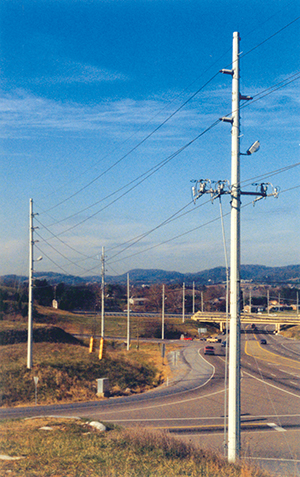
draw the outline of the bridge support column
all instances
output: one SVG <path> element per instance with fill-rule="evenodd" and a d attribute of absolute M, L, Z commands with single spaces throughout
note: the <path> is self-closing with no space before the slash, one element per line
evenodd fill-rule
<path fill-rule="evenodd" d="M 223 323 L 225 322 L 220 321 L 220 332 L 222 333 L 224 329 L 225 324 Z"/>
<path fill-rule="evenodd" d="M 281 327 L 280 323 L 276 323 L 275 326 L 275 330 L 278 334 L 280 331 L 280 325 Z"/>

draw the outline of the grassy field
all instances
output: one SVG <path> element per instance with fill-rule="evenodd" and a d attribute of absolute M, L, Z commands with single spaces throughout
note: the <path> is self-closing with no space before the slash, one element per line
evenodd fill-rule
<path fill-rule="evenodd" d="M 174 477 L 178 476 L 203 477 L 267 477 L 269 474 L 244 464 L 238 465 L 228 464 L 223 458 L 207 451 L 203 451 L 198 447 L 187 444 L 165 432 L 149 431 L 139 428 L 129 430 L 115 429 L 108 425 L 109 430 L 101 433 L 90 426 L 88 422 L 81 420 L 69 420 L 61 418 L 34 419 L 0 422 L 1 435 L 0 439 L 2 455 L 16 458 L 16 460 L 0 460 L 1 476 L 20 476 L 31 477 L 36 476 L 51 477 L 94 477 L 98 476 L 107 477 Z"/>
<path fill-rule="evenodd" d="M 35 399 L 34 376 L 38 376 L 38 404 L 91 400 L 97 399 L 96 392 L 96 379 L 104 377 L 109 378 L 111 395 L 116 396 L 146 391 L 163 383 L 170 371 L 162 362 L 160 346 L 154 343 L 139 343 L 139 350 L 134 341 L 131 345 L 130 351 L 126 351 L 124 343 L 113 341 L 107 341 L 105 356 L 102 360 L 98 360 L 98 352 L 90 354 L 88 344 L 48 343 L 33 343 L 33 369 L 27 370 L 26 363 L 27 343 L 20 343 L 0 347 L 1 368 L 0 383 L 2 406 L 10 406 L 30 404 L 34 404 Z M 167 345 L 167 351 L 174 349 L 174 345 Z"/>
<path fill-rule="evenodd" d="M 35 399 L 34 376 L 38 377 L 38 403 L 42 404 L 96 399 L 96 378 L 109 378 L 111 395 L 116 396 L 141 392 L 162 384 L 170 372 L 169 368 L 162 363 L 160 344 L 143 343 L 142 337 L 161 338 L 161 325 L 160 318 L 154 317 L 133 318 L 131 322 L 131 349 L 126 351 L 124 341 L 108 340 L 105 358 L 100 361 L 97 353 L 89 354 L 87 341 L 73 343 L 68 342 L 66 333 L 89 336 L 100 332 L 100 315 L 78 314 L 37 306 L 34 318 L 33 368 L 29 371 L 26 366 L 27 346 L 27 319 L 20 316 L 4 316 L 0 324 L 0 356 L 1 362 L 0 385 L 0 405 L 9 406 L 33 404 Z M 186 333 L 190 336 L 196 336 L 198 324 L 190 320 L 182 323 L 181 317 L 168 319 L 165 329 L 165 337 L 179 338 L 182 333 Z M 108 315 L 105 321 L 105 331 L 106 335 L 125 339 L 127 331 L 127 318 L 118 315 L 114 316 Z M 182 343 L 166 344 L 166 353 L 182 345 Z M 210 332 L 215 330 L 211 327 Z"/>

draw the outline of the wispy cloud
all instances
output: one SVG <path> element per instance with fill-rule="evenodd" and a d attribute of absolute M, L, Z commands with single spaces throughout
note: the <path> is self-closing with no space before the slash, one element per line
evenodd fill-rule
<path fill-rule="evenodd" d="M 89 64 L 84 64 L 77 62 L 69 61 L 65 61 L 52 69 L 51 75 L 36 77 L 29 82 L 36 84 L 66 84 L 81 83 L 88 84 L 106 82 L 127 81 L 128 77 L 121 73 L 99 68 Z"/>

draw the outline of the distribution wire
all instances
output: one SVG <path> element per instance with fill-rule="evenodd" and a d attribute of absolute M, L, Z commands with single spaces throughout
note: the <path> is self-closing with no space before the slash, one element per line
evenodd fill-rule
<path fill-rule="evenodd" d="M 192 202 L 190 202 L 181 209 L 158 225 L 154 228 L 147 232 L 142 235 L 136 237 L 118 246 L 108 249 L 108 252 L 122 245 L 126 245 L 126 247 L 111 257 L 109 258 L 112 259 L 119 255 L 129 248 L 161 227 L 170 223 L 188 214 L 192 213 L 199 207 L 201 207 L 211 202 L 210 198 L 208 201 L 202 203 L 195 207 L 191 210 L 185 212 L 179 215 L 178 214 L 188 206 Z M 289 166 L 255 177 L 241 182 L 241 184 L 245 183 L 247 185 L 252 185 L 253 181 L 261 179 L 268 178 L 287 171 L 299 165 L 300 165 L 300 162 Z M 131 244 L 127 245 L 129 242 L 133 242 Z"/>
<path fill-rule="evenodd" d="M 174 116 L 187 104 L 201 91 L 210 83 L 211 83 L 216 76 L 218 76 L 219 72 L 213 75 L 210 79 L 195 92 L 170 115 L 158 126 L 150 133 L 124 155 L 113 164 L 87 184 L 77 191 L 65 199 L 61 201 L 55 205 L 43 212 L 46 213 L 61 205 L 75 196 L 87 188 L 119 164 L 134 151 L 144 143 L 148 139 L 153 135 L 161 128 Z"/>
<path fill-rule="evenodd" d="M 221 217 L 217 217 L 203 224 L 173 237 L 167 240 L 154 245 L 142 251 L 136 252 L 128 256 L 124 257 L 123 258 L 123 259 L 116 260 L 112 262 L 113 264 L 132 257 L 145 252 L 166 244 L 191 233 L 215 222 L 219 220 L 220 218 Z M 296 188 L 300 187 L 300 185 L 290 188 L 286 189 L 282 191 L 281 190 L 281 194 L 289 191 Z M 242 205 L 241 208 L 242 209 L 249 206 L 253 204 L 253 201 L 251 201 L 246 204 Z M 229 212 L 223 215 L 223 217 L 229 216 L 231 212 L 229 210 Z M 108 262 L 109 264 L 109 260 L 108 258 Z"/>
<path fill-rule="evenodd" d="M 147 125 L 151 121 L 159 114 L 169 105 L 171 104 L 187 90 L 200 78 L 216 64 L 222 58 L 231 50 L 229 49 L 223 54 L 211 65 L 194 81 L 189 85 L 171 101 L 165 106 L 156 114 L 146 122 L 143 126 Z M 143 139 L 142 143 L 149 137 L 152 135 L 164 124 L 181 109 L 211 81 L 214 77 L 204 85 L 200 88 L 173 113 L 160 125 L 145 138 Z M 109 157 L 113 152 L 119 148 L 119 145 L 110 153 L 106 155 L 90 167 L 80 174 L 81 175 L 90 170 L 98 164 L 107 157 Z M 297 19 L 292 22 L 284 27 L 273 35 L 254 47 L 249 52 L 245 53 L 245 55 L 257 48 L 264 43 L 294 22 Z M 262 23 L 259 28 L 265 23 L 282 11 L 281 9 Z M 131 135 L 131 136 L 121 143 L 121 146 L 127 142 L 130 139 L 136 135 L 136 132 Z M 64 185 L 45 197 L 48 197 L 66 185 Z M 258 27 L 247 34 L 246 33 L 246 37 L 250 35 L 254 31 L 258 30 Z M 90 185 L 88 184 L 84 187 L 75 193 L 76 194 Z M 69 197 L 65 199 L 65 201 L 70 199 L 74 194 Z M 52 208 L 56 207 L 60 204 L 53 206 Z M 126 154 L 125 158 L 131 152 Z M 95 178 L 91 183 L 94 183 Z M 47 210 L 42 212 L 47 213 Z M 285 8 L 289 7 L 287 5 Z M 136 147 L 140 146 L 138 144 Z M 137 129 L 140 130 L 141 128 Z"/>
<path fill-rule="evenodd" d="M 275 85 L 274 85 L 259 93 L 255 96 L 258 97 L 258 96 L 260 97 L 255 100 L 256 101 L 262 98 L 263 96 L 261 95 L 265 92 L 268 92 L 265 94 L 270 94 L 276 90 L 285 86 L 291 82 L 299 78 L 298 77 L 296 78 L 293 77 L 299 74 L 297 73 L 295 74 L 284 80 L 283 80 Z M 118 200 L 133 189 L 135 187 L 133 187 L 125 193 L 120 196 L 120 197 L 113 201 L 105 207 L 106 208 L 117 200 Z M 200 136 L 197 136 L 197 137 L 181 149 L 175 153 L 176 155 L 197 139 Z M 168 158 L 167 159 L 166 161 L 168 161 L 173 158 L 173 155 Z M 131 182 L 132 183 L 139 179 L 141 177 L 146 173 L 143 174 L 143 175 Z M 154 166 L 154 168 L 157 167 L 164 162 L 163 160 L 158 166 Z M 81 253 L 74 249 L 72 249 L 76 252 L 80 254 L 82 254 Z M 99 211 L 96 213 L 98 213 L 105 209 L 104 208 Z M 289 81 L 287 81 L 291 78 L 295 78 Z M 213 124 L 215 125 L 219 122 L 217 120 L 217 122 Z M 58 236 L 53 234 L 54 238 Z M 293 167 L 295 166 L 288 166 L 288 168 Z M 68 217 L 68 218 L 72 217 L 77 214 L 73 214 L 75 215 Z M 245 105 L 249 105 L 248 101 Z M 157 171 L 159 169 L 156 169 L 153 173 Z M 142 183 L 147 177 L 141 181 Z M 61 233 L 65 233 L 67 231 L 65 231 Z M 149 170 L 151 171 L 153 168 Z M 278 172 L 279 173 L 281 170 L 278 171 Z M 88 220 L 88 218 L 84 220 Z M 47 229 L 50 233 L 49 229 Z M 278 87 L 275 89 L 273 88 Z M 78 223 L 76 226 L 79 225 Z M 84 254 L 81 255 L 85 256 Z M 272 89 L 272 91 L 269 90 Z M 66 244 L 65 244 L 65 245 L 69 246 Z M 209 128 L 210 129 L 212 126 Z M 201 135 L 203 134 L 202 132 Z M 93 216 L 95 215 L 94 213 Z"/>
<path fill-rule="evenodd" d="M 85 270 L 85 268 L 81 266 L 77 263 L 70 259 L 65 255 L 58 250 L 51 244 L 46 240 L 36 231 L 35 230 L 36 235 L 41 238 L 43 242 L 47 244 L 48 246 L 62 257 L 67 260 L 70 264 L 72 264 L 81 269 Z"/>
<path fill-rule="evenodd" d="M 186 144 L 173 153 L 165 159 L 143 174 L 126 185 L 122 189 L 135 182 L 138 180 L 140 181 L 101 209 L 92 214 L 76 224 L 55 235 L 57 237 L 75 228 L 89 220 L 110 206 L 118 201 L 141 184 L 150 177 L 171 161 L 206 133 L 218 124 L 220 123 L 220 119 L 218 119 L 207 128 Z M 74 216 L 74 215 L 68 217 L 63 220 L 66 220 Z M 105 199 L 101 199 L 100 203 L 102 201 Z M 56 225 L 55 223 L 50 226 Z"/>
<path fill-rule="evenodd" d="M 253 100 L 245 102 L 241 107 L 242 108 L 248 106 L 254 102 L 259 100 L 266 96 L 300 78 L 300 72 L 296 73 L 268 88 L 255 95 Z M 75 216 L 89 209 L 102 202 L 113 195 L 129 185 L 140 179 L 145 174 L 149 171 L 147 171 L 143 174 L 116 191 L 113 192 L 104 198 L 74 214 L 71 215 L 59 221 L 57 221 L 50 225 L 50 227 L 54 225 L 58 224 Z M 193 97 L 207 84 L 217 75 L 216 73 L 213 77 L 192 96 L 179 108 L 172 114 L 169 118 L 177 112 Z M 116 201 L 114 200 L 109 204 L 99 211 L 100 212 Z M 150 135 L 154 133 L 158 129 L 156 128 Z M 51 208 L 43 212 L 45 213 L 51 210 Z M 229 116 L 233 113 L 231 112 L 226 115 Z M 98 178 L 106 172 L 105 170 Z M 145 138 L 140 144 L 146 140 Z M 120 198 L 124 196 L 121 194 Z M 122 157 L 126 158 L 126 155 Z M 90 184 L 94 182 L 93 180 Z M 107 171 L 111 169 L 109 168 Z M 295 78 L 293 77 L 298 76 Z M 110 166 L 113 167 L 114 165 Z"/>

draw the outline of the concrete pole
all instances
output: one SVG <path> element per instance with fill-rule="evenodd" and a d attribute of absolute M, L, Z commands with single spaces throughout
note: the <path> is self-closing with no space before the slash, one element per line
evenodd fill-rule
<path fill-rule="evenodd" d="M 32 368 L 32 335 L 33 327 L 32 322 L 33 300 L 33 248 L 34 244 L 33 237 L 33 201 L 34 200 L 30 199 L 29 226 L 29 283 L 28 312 L 28 335 L 27 358 L 27 368 L 30 369 Z"/>
<path fill-rule="evenodd" d="M 297 290 L 296 298 L 297 296 L 296 301 L 296 313 L 298 317 L 299 314 L 299 294 Z"/>
<path fill-rule="evenodd" d="M 185 321 L 185 283 L 183 283 L 183 292 L 182 307 L 182 323 L 186 322 Z"/>
<path fill-rule="evenodd" d="M 129 351 L 130 347 L 130 286 L 129 277 L 129 273 L 127 273 L 127 351 Z"/>
<path fill-rule="evenodd" d="M 268 316 L 270 312 L 269 309 L 269 288 L 267 291 L 267 304 Z"/>
<path fill-rule="evenodd" d="M 164 340 L 164 328 L 165 312 L 165 285 L 162 285 L 162 338 L 160 339 Z"/>
<path fill-rule="evenodd" d="M 204 310 L 204 306 L 203 295 L 203 291 L 201 291 L 201 312 L 205 311 Z"/>
<path fill-rule="evenodd" d="M 195 282 L 193 282 L 193 288 L 192 303 L 192 313 L 195 314 Z"/>
<path fill-rule="evenodd" d="M 240 446 L 240 139 L 240 127 L 239 106 L 240 98 L 239 75 L 239 33 L 234 31 L 233 38 L 232 84 L 232 133 L 231 152 L 231 245 L 230 268 L 230 335 L 229 360 L 228 431 L 228 461 L 232 463 L 236 461 L 239 456 Z"/>
<path fill-rule="evenodd" d="M 249 312 L 251 315 L 252 305 L 252 292 L 250 287 L 249 294 Z"/>
<path fill-rule="evenodd" d="M 104 314 L 105 300 L 104 298 L 105 294 L 105 262 L 104 247 L 102 247 L 102 251 L 101 260 L 102 264 L 101 271 L 102 278 L 101 293 L 101 337 L 104 338 L 105 328 L 105 312 Z"/>

